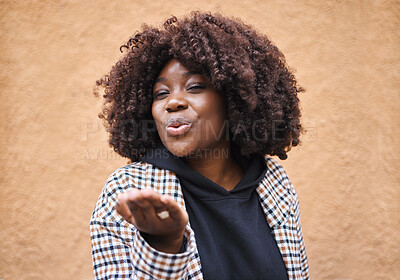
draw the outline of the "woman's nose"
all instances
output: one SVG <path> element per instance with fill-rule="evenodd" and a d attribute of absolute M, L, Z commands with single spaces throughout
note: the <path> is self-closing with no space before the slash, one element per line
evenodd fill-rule
<path fill-rule="evenodd" d="M 186 109 L 188 106 L 188 104 L 183 92 L 179 92 L 177 93 L 170 93 L 169 99 L 166 105 L 166 110 L 169 112 L 173 112 Z"/>

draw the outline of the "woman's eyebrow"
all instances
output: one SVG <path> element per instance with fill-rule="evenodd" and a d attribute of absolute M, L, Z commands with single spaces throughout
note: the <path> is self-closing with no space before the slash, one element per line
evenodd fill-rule
<path fill-rule="evenodd" d="M 199 75 L 202 73 L 194 71 L 190 71 L 185 73 L 184 74 L 185 78 L 186 77 L 194 75 Z"/>
<path fill-rule="evenodd" d="M 185 78 L 186 77 L 196 75 L 201 75 L 201 73 L 199 72 L 194 71 L 191 71 L 184 73 Z M 156 83 L 165 81 L 166 79 L 165 77 L 161 77 L 161 78 L 156 79 L 154 84 L 156 84 Z"/>
<path fill-rule="evenodd" d="M 166 78 L 162 77 L 157 79 L 156 79 L 154 84 L 159 83 L 157 82 L 161 82 L 166 80 Z"/>

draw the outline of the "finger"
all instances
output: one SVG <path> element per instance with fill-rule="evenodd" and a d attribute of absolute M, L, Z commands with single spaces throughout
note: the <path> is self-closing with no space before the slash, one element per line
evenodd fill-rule
<path fill-rule="evenodd" d="M 161 196 L 160 194 L 152 189 L 148 188 L 141 191 L 142 198 L 149 201 L 157 211 L 161 210 L 164 208 L 164 204 L 160 201 Z"/>
<path fill-rule="evenodd" d="M 140 191 L 136 189 L 134 189 L 121 195 L 121 197 L 122 201 L 126 202 L 127 205 L 136 222 L 136 226 L 142 225 L 146 218 L 142 210 L 143 210 L 136 202 L 136 196 L 137 198 L 139 194 L 140 196 Z"/>
<path fill-rule="evenodd" d="M 117 203 L 115 207 L 117 212 L 127 221 L 132 224 L 136 225 L 136 224 L 132 211 L 128 205 L 126 198 L 126 194 L 119 194 L 118 197 Z"/>
<path fill-rule="evenodd" d="M 188 218 L 187 212 L 178 205 L 177 203 L 171 196 L 167 195 L 162 195 L 160 201 L 164 204 L 168 211 L 171 218 L 175 220 L 186 222 L 187 222 Z"/>
<path fill-rule="evenodd" d="M 123 200 L 123 194 L 119 194 L 117 198 L 117 202 L 115 207 L 117 212 L 124 218 L 126 219 L 130 217 L 132 215 L 126 202 L 126 201 Z"/>
<path fill-rule="evenodd" d="M 155 208 L 151 201 L 146 197 L 144 195 L 143 191 L 139 191 L 128 195 L 130 199 L 141 210 L 143 214 L 145 219 L 154 219 L 156 212 Z"/>

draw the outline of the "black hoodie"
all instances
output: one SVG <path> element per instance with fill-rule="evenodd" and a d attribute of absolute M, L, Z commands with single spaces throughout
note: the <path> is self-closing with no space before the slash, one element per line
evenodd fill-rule
<path fill-rule="evenodd" d="M 194 232 L 202 267 L 202 271 L 204 279 L 230 280 L 235 279 L 260 279 L 283 280 L 288 279 L 286 269 L 281 255 L 274 238 L 271 233 L 256 192 L 256 188 L 265 175 L 267 167 L 262 156 L 255 156 L 249 159 L 241 155 L 236 147 L 232 146 L 232 155 L 244 171 L 244 175 L 238 184 L 230 192 L 194 170 L 186 164 L 184 160 L 171 154 L 163 145 L 157 150 L 150 150 L 141 160 L 163 169 L 169 170 L 175 173 L 180 181 L 187 211 L 189 216 L 189 222 Z"/>

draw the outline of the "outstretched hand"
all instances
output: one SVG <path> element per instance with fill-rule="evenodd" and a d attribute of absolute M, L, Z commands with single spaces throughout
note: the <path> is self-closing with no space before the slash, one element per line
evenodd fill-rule
<path fill-rule="evenodd" d="M 174 199 L 168 195 L 161 195 L 150 188 L 141 190 L 135 189 L 128 192 L 119 194 L 116 209 L 119 214 L 127 221 L 132 224 L 140 231 L 145 234 L 143 236 L 149 244 L 157 250 L 169 253 L 178 253 L 181 247 L 186 226 L 188 222 L 188 215 L 186 211 L 180 207 Z"/>

